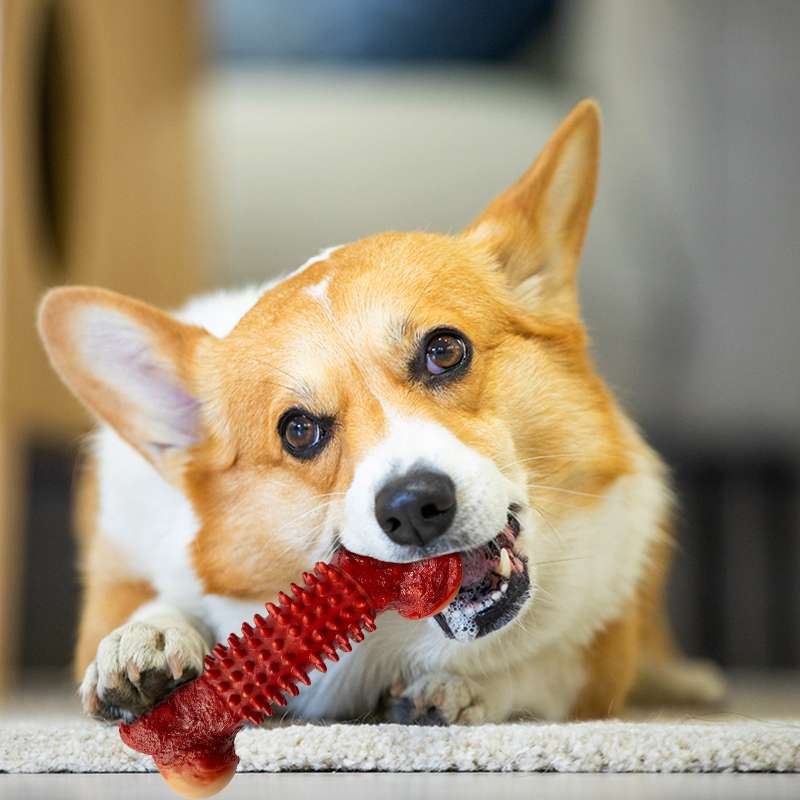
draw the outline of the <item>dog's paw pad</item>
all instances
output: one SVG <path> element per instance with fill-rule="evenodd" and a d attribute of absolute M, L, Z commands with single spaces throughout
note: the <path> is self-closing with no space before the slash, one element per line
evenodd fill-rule
<path fill-rule="evenodd" d="M 453 724 L 479 724 L 485 720 L 485 708 L 479 697 L 475 683 L 466 678 L 446 673 L 438 673 L 415 680 L 398 697 L 396 691 L 391 693 L 388 702 L 387 715 L 388 721 L 400 724 L 439 726 Z"/>

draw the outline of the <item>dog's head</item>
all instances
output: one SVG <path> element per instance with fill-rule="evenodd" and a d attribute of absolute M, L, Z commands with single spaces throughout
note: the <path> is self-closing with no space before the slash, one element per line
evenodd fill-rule
<path fill-rule="evenodd" d="M 208 593 L 255 597 L 273 593 L 300 571 L 338 545 L 385 560 L 405 561 L 446 552 L 464 552 L 463 590 L 439 622 L 448 634 L 466 640 L 496 630 L 517 615 L 535 578 L 536 540 L 564 507 L 565 492 L 574 506 L 620 471 L 606 392 L 592 370 L 576 297 L 576 269 L 595 194 L 600 120 L 594 103 L 583 102 L 569 115 L 533 166 L 460 235 L 453 237 L 419 233 L 386 233 L 334 249 L 266 292 L 222 339 L 140 302 L 98 289 L 70 288 L 52 291 L 42 303 L 40 329 L 57 371 L 92 411 L 189 496 L 203 525 L 193 543 L 194 563 Z"/>

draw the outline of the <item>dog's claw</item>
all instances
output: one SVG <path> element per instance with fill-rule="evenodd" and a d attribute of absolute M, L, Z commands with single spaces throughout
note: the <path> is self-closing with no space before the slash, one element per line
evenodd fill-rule
<path fill-rule="evenodd" d="M 201 672 L 205 646 L 202 635 L 190 629 L 161 629 L 146 623 L 132 622 L 118 628 L 101 642 L 94 662 L 89 665 L 80 688 L 81 700 L 86 713 L 101 720 L 130 722 L 167 696 L 180 684 L 195 677 Z"/>

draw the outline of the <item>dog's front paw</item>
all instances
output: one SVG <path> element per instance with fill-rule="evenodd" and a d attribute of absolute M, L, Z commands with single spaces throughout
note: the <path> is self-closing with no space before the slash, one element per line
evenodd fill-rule
<path fill-rule="evenodd" d="M 118 628 L 101 641 L 94 661 L 87 668 L 79 691 L 84 710 L 91 715 L 100 719 L 131 721 L 164 698 L 180 684 L 201 674 L 207 646 L 202 635 L 191 626 L 162 628 L 145 622 L 130 622 Z"/>
<path fill-rule="evenodd" d="M 403 724 L 432 725 L 467 724 L 479 724 L 486 719 L 486 708 L 476 683 L 468 678 L 444 672 L 440 672 L 424 676 L 416 680 L 406 687 L 398 686 L 392 688 L 388 702 L 387 715 L 389 722 Z"/>

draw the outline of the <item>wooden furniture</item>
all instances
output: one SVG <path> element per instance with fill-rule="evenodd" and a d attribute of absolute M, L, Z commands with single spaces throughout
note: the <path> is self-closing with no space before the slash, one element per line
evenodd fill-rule
<path fill-rule="evenodd" d="M 203 285 L 203 249 L 194 199 L 193 90 L 200 51 L 196 4 L 188 0 L 2 0 L 2 259 L 0 269 L 0 694 L 13 680 L 19 612 L 19 576 L 24 551 L 22 510 L 26 445 L 33 437 L 65 440 L 88 430 L 89 419 L 51 373 L 34 330 L 35 308 L 46 287 L 66 283 L 98 284 L 164 305 L 174 304 Z"/>

